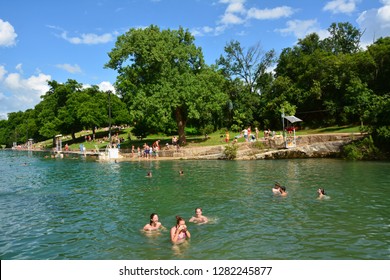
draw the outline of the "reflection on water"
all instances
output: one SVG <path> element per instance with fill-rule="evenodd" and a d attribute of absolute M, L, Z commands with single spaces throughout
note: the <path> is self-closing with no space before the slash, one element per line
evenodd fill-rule
<path fill-rule="evenodd" d="M 388 206 L 390 201 L 390 162 L 352 162 L 328 159 L 257 161 L 144 161 L 112 163 L 100 163 L 87 158 L 70 158 L 58 159 L 44 158 L 43 154 L 6 151 L 0 151 L 0 220 L 0 259 L 249 259 L 390 259 L 390 211 Z M 175 215 L 183 216 L 187 221 L 193 215 L 195 207 L 202 207 L 204 215 L 209 218 L 209 223 L 200 225 L 187 223 L 192 238 L 183 244 L 173 245 L 170 240 L 169 231 L 145 232 L 141 229 L 149 220 L 150 213 L 158 212 L 160 222 L 168 229 L 176 224 Z M 288 197 L 273 196 L 271 189 L 276 180 L 287 187 Z M 316 192 L 319 187 L 324 188 L 330 199 L 317 200 Z M 153 171 L 153 177 L 145 178 L 146 172 Z M 184 175 L 179 176 L 179 170 L 184 170 Z"/>

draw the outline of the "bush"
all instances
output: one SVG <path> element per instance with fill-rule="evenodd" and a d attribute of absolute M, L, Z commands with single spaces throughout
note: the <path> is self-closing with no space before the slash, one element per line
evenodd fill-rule
<path fill-rule="evenodd" d="M 347 159 L 356 160 L 367 160 L 378 159 L 383 158 L 380 151 L 374 144 L 374 142 L 371 136 L 370 136 L 363 138 L 364 139 L 349 144 L 343 147 L 342 154 L 343 157 Z"/>
<path fill-rule="evenodd" d="M 236 131 L 237 132 L 242 130 L 238 125 L 234 124 L 231 126 L 231 131 Z"/>
<path fill-rule="evenodd" d="M 188 135 L 199 135 L 199 130 L 198 132 L 197 128 L 193 127 L 185 127 L 185 134 Z"/>
<path fill-rule="evenodd" d="M 214 126 L 212 124 L 208 124 L 210 125 L 207 125 L 201 129 L 200 128 L 200 132 L 202 133 L 202 135 L 212 134 L 210 133 L 214 132 Z"/>
<path fill-rule="evenodd" d="M 257 149 L 262 150 L 266 148 L 263 142 L 257 141 L 253 142 L 252 141 L 251 146 L 252 148 L 256 148 Z"/>
<path fill-rule="evenodd" d="M 234 160 L 237 156 L 237 154 L 238 146 L 232 143 L 226 146 L 225 147 L 224 154 L 226 158 L 226 159 L 230 160 Z"/>

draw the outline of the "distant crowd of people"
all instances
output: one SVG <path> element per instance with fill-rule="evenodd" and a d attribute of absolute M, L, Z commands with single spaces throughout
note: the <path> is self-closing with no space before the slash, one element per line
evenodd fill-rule
<path fill-rule="evenodd" d="M 233 144 L 237 142 L 239 138 L 244 138 L 246 143 L 247 142 L 252 142 L 262 140 L 266 140 L 271 139 L 275 137 L 276 133 L 275 131 L 272 131 L 268 128 L 265 129 L 263 133 L 263 138 L 260 137 L 260 132 L 258 128 L 256 126 L 255 131 L 255 132 L 256 133 L 252 134 L 251 126 L 248 127 L 243 129 L 240 133 L 240 134 L 235 136 L 233 140 Z M 228 130 L 226 130 L 225 135 L 225 142 L 229 144 L 230 139 L 230 135 Z"/>

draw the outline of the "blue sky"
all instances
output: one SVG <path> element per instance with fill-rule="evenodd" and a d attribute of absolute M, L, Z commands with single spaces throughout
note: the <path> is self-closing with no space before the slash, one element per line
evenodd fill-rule
<path fill-rule="evenodd" d="M 112 89 L 112 85 L 116 79 L 116 71 L 102 68 L 108 60 L 107 53 L 113 48 L 117 37 L 132 28 L 143 28 L 153 24 L 163 29 L 176 29 L 181 26 L 189 30 L 195 37 L 195 44 L 202 48 L 207 64 L 213 64 L 223 52 L 225 44 L 232 40 L 238 40 L 244 48 L 260 43 L 264 51 L 275 49 L 278 55 L 283 48 L 294 46 L 299 38 L 303 38 L 310 33 L 315 32 L 322 38 L 327 36 L 327 28 L 334 22 L 349 22 L 364 32 L 361 46 L 365 46 L 382 36 L 390 36 L 390 0 L 201 0 L 69 0 L 65 1 L 43 0 L 26 0 L 0 1 L 0 118 L 6 118 L 7 113 L 32 108 L 41 101 L 40 96 L 48 90 L 47 80 L 62 82 L 72 78 L 85 85 L 98 85 L 104 90 Z"/>

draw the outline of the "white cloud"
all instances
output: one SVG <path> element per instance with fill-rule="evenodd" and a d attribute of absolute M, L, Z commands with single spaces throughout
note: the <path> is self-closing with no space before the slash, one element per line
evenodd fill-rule
<path fill-rule="evenodd" d="M 20 64 L 17 64 L 15 68 L 19 73 L 23 73 L 22 64 L 23 63 L 18 63 Z"/>
<path fill-rule="evenodd" d="M 56 67 L 64 70 L 68 72 L 73 74 L 77 73 L 81 73 L 82 71 L 78 64 L 73 65 L 67 64 L 57 64 Z"/>
<path fill-rule="evenodd" d="M 290 16 L 294 13 L 294 9 L 290 7 L 286 6 L 280 6 L 282 7 L 278 7 L 271 9 L 262 9 L 252 8 L 248 10 L 248 18 L 252 18 L 260 20 L 277 19 Z"/>
<path fill-rule="evenodd" d="M 359 25 L 360 29 L 363 33 L 361 40 L 361 45 L 364 47 L 373 43 L 377 39 L 381 37 L 385 37 L 390 36 L 390 0 L 382 0 L 383 6 L 377 9 L 373 9 L 362 12 L 358 17 L 357 22 Z"/>
<path fill-rule="evenodd" d="M 100 90 L 105 92 L 110 91 L 115 94 L 116 94 L 116 92 L 115 87 L 111 84 L 112 83 L 108 81 L 104 81 L 98 84 L 97 85 L 99 89 Z M 83 86 L 81 86 L 85 89 L 86 88 L 90 88 L 91 86 L 91 84 L 83 84 Z"/>
<path fill-rule="evenodd" d="M 228 3 L 228 7 L 226 8 L 225 13 L 238 13 L 245 14 L 246 12 L 246 10 L 244 6 L 245 1 L 243 0 L 237 0 L 233 1 L 229 1 L 225 3 Z"/>
<path fill-rule="evenodd" d="M 378 15 L 379 21 L 385 24 L 386 25 L 390 24 L 390 2 L 389 0 L 389 4 L 386 5 L 378 9 Z"/>
<path fill-rule="evenodd" d="M 225 25 L 229 25 L 240 24 L 244 23 L 244 19 L 233 13 L 225 13 L 221 18 L 220 23 Z"/>
<path fill-rule="evenodd" d="M 292 20 L 287 22 L 287 27 L 283 29 L 276 29 L 275 31 L 279 32 L 283 35 L 288 35 L 292 34 L 297 38 L 302 39 L 308 35 L 312 33 L 317 33 L 321 39 L 328 37 L 329 35 L 328 31 L 323 29 L 320 29 L 319 25 L 316 19 L 311 19 L 313 20 Z"/>
<path fill-rule="evenodd" d="M 349 14 L 355 11 L 357 2 L 360 2 L 360 0 L 332 0 L 325 5 L 323 9 L 325 11 L 329 11 L 333 13 L 333 14 L 342 13 Z"/>
<path fill-rule="evenodd" d="M 219 0 L 218 3 L 222 4 L 227 5 L 223 15 L 220 16 L 220 19 L 215 27 L 206 29 L 201 27 L 193 29 L 194 35 L 197 36 L 203 36 L 209 34 L 218 35 L 222 33 L 228 28 L 233 25 L 238 25 L 247 24 L 251 20 L 268 20 L 277 19 L 281 18 L 288 17 L 295 13 L 295 10 L 290 7 L 286 6 L 282 6 L 269 9 L 270 8 L 263 9 L 253 8 L 255 7 L 249 8 L 246 7 L 246 0 Z"/>
<path fill-rule="evenodd" d="M 196 36 L 201 37 L 207 34 L 211 34 L 215 33 L 216 30 L 214 28 L 207 26 L 203 26 L 205 27 L 200 27 L 191 29 L 190 31 L 193 36 Z"/>
<path fill-rule="evenodd" d="M 0 65 L 0 81 L 2 81 L 4 77 L 7 72 L 4 66 Z"/>
<path fill-rule="evenodd" d="M 114 93 L 115 93 L 115 89 L 113 85 L 108 81 L 104 81 L 99 84 L 98 85 L 99 89 L 103 91 L 109 91 L 109 90 Z"/>
<path fill-rule="evenodd" d="M 49 90 L 48 81 L 51 80 L 51 76 L 41 73 L 25 78 L 19 73 L 8 73 L 4 67 L 0 65 L 0 116 L 5 118 L 7 114 L 11 112 L 24 111 L 32 108 L 41 101 L 40 96 L 44 94 Z"/>
<path fill-rule="evenodd" d="M 1 19 L 0 20 L 0 47 L 3 46 L 7 47 L 12 46 L 13 46 L 16 44 L 16 40 L 17 34 L 16 34 L 13 26 L 8 22 Z"/>
<path fill-rule="evenodd" d="M 89 45 L 96 44 L 102 44 L 110 42 L 114 40 L 115 38 L 114 34 L 110 33 L 106 33 L 101 35 L 94 34 L 92 33 L 82 34 L 78 37 L 69 37 L 67 32 L 63 31 L 61 35 L 61 39 L 62 38 L 69 42 L 73 44 L 85 44 Z"/>

